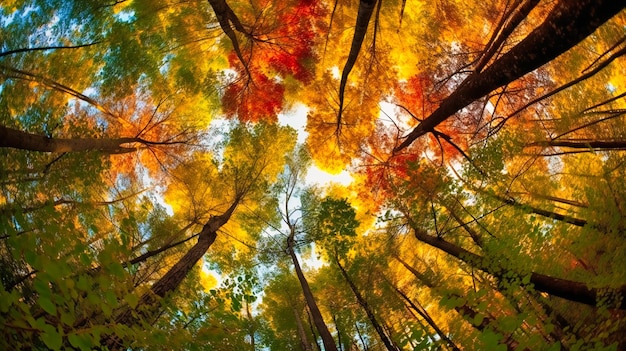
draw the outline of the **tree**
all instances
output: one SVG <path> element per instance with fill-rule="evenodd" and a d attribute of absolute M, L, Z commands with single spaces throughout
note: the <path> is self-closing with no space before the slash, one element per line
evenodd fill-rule
<path fill-rule="evenodd" d="M 362 1 L 261 0 L 105 1 L 12 0 L 0 4 L 0 246 L 0 349 L 96 349 L 353 350 L 447 349 L 454 350 L 617 350 L 626 348 L 626 243 L 625 140 L 626 82 L 623 62 L 626 48 L 624 3 L 610 0 Z M 314 185 L 312 167 L 350 175 L 351 184 Z"/>

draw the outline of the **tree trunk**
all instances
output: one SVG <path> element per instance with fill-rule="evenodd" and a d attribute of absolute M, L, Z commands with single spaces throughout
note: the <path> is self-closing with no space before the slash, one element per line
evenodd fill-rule
<path fill-rule="evenodd" d="M 366 301 L 350 278 L 343 266 L 341 264 L 337 256 L 334 257 L 335 262 L 339 268 L 344 278 L 349 285 L 359 304 L 365 311 L 372 325 L 377 332 L 382 341 L 386 348 L 390 351 L 399 351 L 399 349 L 387 336 L 382 327 L 378 322 L 373 312 Z"/>
<path fill-rule="evenodd" d="M 307 304 L 312 316 L 313 322 L 322 339 L 325 351 L 338 351 L 336 344 L 325 323 L 305 277 L 302 271 L 293 247 L 293 241 L 294 231 L 292 230 L 287 240 L 287 249 L 291 258 Z"/>
<path fill-rule="evenodd" d="M 225 0 L 208 0 L 208 1 L 214 12 L 221 28 L 224 33 L 230 40 L 234 51 L 245 70 L 249 78 L 252 78 L 247 61 L 243 56 L 239 42 L 235 33 L 233 27 L 239 32 L 249 37 L 251 37 L 250 33 L 245 29 L 239 19 L 235 14 L 230 6 L 226 2 Z"/>
<path fill-rule="evenodd" d="M 580 42 L 592 33 L 600 26 L 621 11 L 626 6 L 623 1 L 609 0 L 561 0 L 554 7 L 543 23 L 534 30 L 523 40 L 481 72 L 473 72 L 455 91 L 442 101 L 438 108 L 409 133 L 404 141 L 393 150 L 397 152 L 407 147 L 416 139 L 434 130 L 435 127 L 466 106 L 501 86 L 508 84 L 528 73 L 551 61 Z"/>
<path fill-rule="evenodd" d="M 345 89 L 347 84 L 348 77 L 356 62 L 366 34 L 370 20 L 372 15 L 377 1 L 375 0 L 360 0 L 359 3 L 354 35 L 351 44 L 351 48 L 345 65 L 342 72 L 339 90 L 339 107 L 337 117 L 337 131 L 340 131 L 342 122 L 342 116 L 344 104 Z"/>
<path fill-rule="evenodd" d="M 5 147 L 33 151 L 54 153 L 99 151 L 110 154 L 122 154 L 136 151 L 138 148 L 123 146 L 124 144 L 135 143 L 143 143 L 142 139 L 133 137 L 113 138 L 68 138 L 70 139 L 55 138 L 27 133 L 16 129 L 0 126 L 0 147 Z"/>
<path fill-rule="evenodd" d="M 603 141 L 601 140 L 590 140 L 586 141 L 578 140 L 552 140 L 548 141 L 540 141 L 531 143 L 526 146 L 553 147 L 561 147 L 577 149 L 602 150 L 626 150 L 626 140 Z"/>
<path fill-rule="evenodd" d="M 451 348 L 456 351 L 461 351 L 451 339 L 444 333 L 430 316 L 424 308 L 420 304 L 419 306 L 415 303 L 403 292 L 397 287 L 392 285 L 395 291 L 404 299 L 407 304 L 428 323 L 442 340 L 446 341 Z"/>
<path fill-rule="evenodd" d="M 223 225 L 227 223 L 242 198 L 238 196 L 224 213 L 218 216 L 211 216 L 198 234 L 198 241 L 164 276 L 151 286 L 151 290 L 143 295 L 140 300 L 134 311 L 130 308 L 124 309 L 115 319 L 115 323 L 131 326 L 137 324 L 143 319 L 149 318 L 154 312 L 154 307 L 158 302 L 158 297 L 162 298 L 179 287 L 182 282 L 196 264 L 208 250 L 215 240 L 217 236 L 217 232 Z M 123 348 L 123 343 L 116 335 L 110 335 L 104 337 L 103 343 L 107 345 L 111 350 L 117 350 Z"/>
<path fill-rule="evenodd" d="M 472 322 L 479 313 L 470 306 L 463 302 L 463 305 L 454 307 L 454 310 L 462 316 L 464 316 L 473 327 L 482 332 L 486 330 L 490 326 L 496 330 L 494 331 L 500 331 L 496 323 L 492 323 L 492 317 L 483 315 L 483 317 L 480 324 L 476 324 Z M 419 272 L 405 261 L 398 257 L 393 257 L 397 260 L 419 280 L 430 289 L 435 289 L 436 286 L 432 279 L 428 277 L 428 275 Z M 514 339 L 510 333 L 503 333 L 504 337 L 503 341 L 506 345 L 508 351 L 513 351 L 517 349 L 519 343 Z M 462 297 L 455 294 L 453 296 L 461 298 Z M 400 292 L 396 288 L 396 291 Z"/>
<path fill-rule="evenodd" d="M 611 308 L 626 310 L 626 285 L 622 285 L 617 287 L 593 288 L 584 283 L 554 277 L 534 272 L 530 272 L 529 282 L 533 285 L 535 290 L 568 300 L 593 306 L 597 306 L 601 302 L 608 305 Z M 453 256 L 475 268 L 490 274 L 501 280 L 507 279 L 507 276 L 513 276 L 522 281 L 524 277 L 517 274 L 508 267 L 497 267 L 491 266 L 487 263 L 485 258 L 447 241 L 439 237 L 434 237 L 429 235 L 424 231 L 416 227 L 411 224 L 417 239 L 425 243 L 441 250 Z"/>
<path fill-rule="evenodd" d="M 296 306 L 292 306 L 294 313 L 297 326 L 298 333 L 302 350 L 303 351 L 312 351 L 311 345 L 308 340 L 304 328 L 300 314 L 299 314 Z"/>

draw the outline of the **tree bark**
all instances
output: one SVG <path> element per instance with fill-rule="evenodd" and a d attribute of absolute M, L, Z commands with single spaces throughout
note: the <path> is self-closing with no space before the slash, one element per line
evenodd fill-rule
<path fill-rule="evenodd" d="M 233 26 L 238 32 L 242 33 L 248 37 L 252 36 L 243 26 L 239 19 L 235 14 L 230 6 L 226 2 L 225 0 L 208 0 L 208 1 L 214 12 L 222 30 L 232 43 L 233 49 L 239 60 L 242 64 L 249 78 L 252 78 L 248 64 L 244 58 L 236 35 L 233 29 Z"/>
<path fill-rule="evenodd" d="M 506 204 L 526 211 L 530 213 L 536 214 L 544 217 L 549 218 L 567 223 L 576 226 L 583 227 L 589 224 L 586 220 L 570 216 L 564 215 L 551 211 L 541 209 L 523 204 L 512 198 L 508 198 L 506 197 L 488 193 L 484 192 L 489 196 L 501 201 Z M 597 229 L 600 229 L 598 225 L 593 224 L 592 226 Z"/>
<path fill-rule="evenodd" d="M 123 146 L 124 144 L 137 143 L 146 143 L 142 139 L 133 137 L 113 138 L 71 138 L 67 139 L 59 138 L 52 138 L 45 136 L 27 133 L 16 129 L 0 126 L 0 147 L 12 148 L 33 151 L 53 153 L 99 151 L 111 154 L 122 154 L 136 151 L 138 148 Z"/>
<path fill-rule="evenodd" d="M 593 140 L 583 141 L 585 140 L 551 140 L 549 141 L 540 141 L 527 144 L 527 146 L 552 147 L 561 147 L 577 149 L 602 150 L 626 150 L 626 140 L 615 140 L 611 141 Z"/>
<path fill-rule="evenodd" d="M 287 250 L 291 258 L 307 304 L 312 316 L 313 322 L 320 335 L 326 351 L 338 351 L 336 344 L 323 319 L 321 312 L 318 307 L 308 283 L 302 271 L 293 247 L 294 243 L 294 235 L 295 235 L 293 227 L 287 240 Z"/>
<path fill-rule="evenodd" d="M 292 308 L 294 313 L 297 326 L 298 333 L 302 350 L 303 351 L 312 351 L 312 348 L 310 343 L 308 340 L 300 314 L 299 314 L 296 306 L 292 305 Z"/>
<path fill-rule="evenodd" d="M 418 138 L 433 131 L 435 127 L 474 101 L 488 94 L 492 91 L 517 79 L 551 61 L 580 42 L 592 33 L 600 26 L 621 11 L 626 6 L 622 1 L 608 0 L 561 0 L 554 7 L 543 23 L 532 31 L 528 36 L 506 53 L 482 71 L 471 74 L 455 91 L 442 101 L 438 108 L 409 133 L 403 142 L 393 150 L 397 152 L 407 147 Z"/>
<path fill-rule="evenodd" d="M 392 285 L 394 289 L 412 309 L 424 319 L 439 336 L 443 340 L 455 351 L 462 351 L 456 345 L 439 327 L 422 306 L 415 303 L 403 292 L 396 286 Z"/>

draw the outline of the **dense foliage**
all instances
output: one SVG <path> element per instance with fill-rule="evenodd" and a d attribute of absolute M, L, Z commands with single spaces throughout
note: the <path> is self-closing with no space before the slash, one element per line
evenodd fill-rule
<path fill-rule="evenodd" d="M 0 3 L 0 349 L 209 350 L 626 350 L 626 61 L 626 15 L 623 2 L 612 0 L 362 0 L 358 1 L 268 0 L 93 0 L 11 0 Z M 319 170 L 347 175 L 350 182 L 328 183 L 312 181 Z"/>

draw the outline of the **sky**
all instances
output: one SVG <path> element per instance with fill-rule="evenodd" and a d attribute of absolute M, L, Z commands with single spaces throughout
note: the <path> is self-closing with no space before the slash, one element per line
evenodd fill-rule
<path fill-rule="evenodd" d="M 278 115 L 279 124 L 289 126 L 295 129 L 298 134 L 297 143 L 305 143 L 308 133 L 305 131 L 308 108 L 301 104 L 296 104 L 292 109 Z M 348 185 L 352 180 L 352 178 L 348 172 L 344 171 L 338 174 L 331 174 L 324 171 L 317 167 L 313 164 L 307 172 L 306 183 L 308 185 L 318 185 L 322 186 L 327 185 L 330 183 L 338 183 L 344 185 Z"/>

